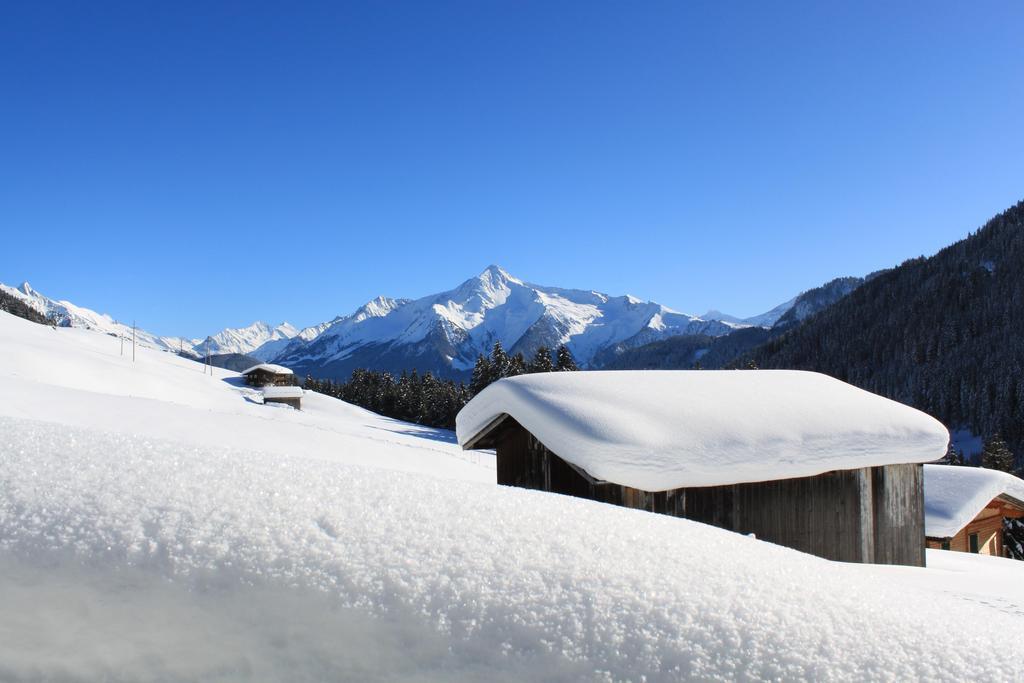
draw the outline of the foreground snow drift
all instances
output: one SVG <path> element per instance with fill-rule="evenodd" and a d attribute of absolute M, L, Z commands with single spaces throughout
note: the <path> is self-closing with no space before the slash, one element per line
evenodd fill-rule
<path fill-rule="evenodd" d="M 0 418 L 0 551 L 8 563 L 45 569 L 37 592 L 52 595 L 50 583 L 62 584 L 71 601 L 102 603 L 106 593 L 144 612 L 130 647 L 76 652 L 71 663 L 75 670 L 135 678 L 162 671 L 201 679 L 273 669 L 285 661 L 292 676 L 310 678 L 367 664 L 363 639 L 339 638 L 332 644 L 280 636 L 294 622 L 297 634 L 324 620 L 332 624 L 327 634 L 353 629 L 365 613 L 387 677 L 404 677 L 400 661 L 422 656 L 425 668 L 473 678 L 483 671 L 570 680 L 582 676 L 620 679 L 729 678 L 998 678 L 1013 670 L 1024 651 L 1018 637 L 1021 619 L 852 565 L 839 565 L 688 521 L 546 494 L 379 470 L 220 449 L 189 448 L 173 442 L 62 427 L 42 422 Z M 69 656 L 41 623 L 26 624 L 17 585 L 4 587 L 0 623 L 21 625 L 21 652 L 34 652 L 31 663 L 7 658 L 6 673 L 15 678 L 60 674 Z M 234 633 L 224 641 L 177 637 L 168 651 L 161 631 L 196 619 L 202 627 Z M 268 639 L 281 645 L 277 654 L 253 646 Z M 423 639 L 423 650 L 407 652 L 404 642 Z M 198 651 L 183 665 L 178 647 Z M 177 605 L 165 621 L 161 602 Z M 322 591 L 324 602 L 309 598 L 309 591 Z M 266 606 L 268 623 L 253 617 Z"/>
<path fill-rule="evenodd" d="M 56 330 L 0 315 L 0 545 L 0 680 L 555 680 L 1011 678 L 1023 654 L 1024 600 L 1021 564 L 994 559 L 984 566 L 943 553 L 930 569 L 835 564 L 689 521 L 536 492 L 494 486 L 493 458 L 460 453 L 451 434 L 388 420 L 323 396 L 307 395 L 303 412 L 260 405 L 256 392 L 232 384 L 233 374 L 203 375 L 200 366 L 164 353 L 140 349 L 136 364 L 120 356 L 117 339 L 80 330 Z"/>

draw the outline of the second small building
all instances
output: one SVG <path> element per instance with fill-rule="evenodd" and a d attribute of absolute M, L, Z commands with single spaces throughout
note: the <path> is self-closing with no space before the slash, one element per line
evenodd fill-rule
<path fill-rule="evenodd" d="M 260 387 L 271 385 L 282 386 L 289 386 L 294 384 L 294 374 L 292 370 L 286 367 L 279 365 L 267 363 L 261 363 L 247 369 L 241 373 L 244 378 L 246 385 Z"/>

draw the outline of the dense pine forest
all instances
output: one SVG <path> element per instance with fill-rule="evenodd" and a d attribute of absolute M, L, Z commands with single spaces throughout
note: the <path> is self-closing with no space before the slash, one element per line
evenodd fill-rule
<path fill-rule="evenodd" d="M 953 428 L 964 427 L 992 442 L 999 434 L 1019 458 L 1024 450 L 1024 212 L 1023 201 L 993 219 L 970 236 L 927 258 L 915 258 L 866 282 L 844 298 L 804 322 L 734 361 L 734 367 L 791 368 L 819 371 L 928 412 Z"/>
<path fill-rule="evenodd" d="M 509 355 L 497 341 L 489 357 L 481 355 L 477 359 L 470 384 L 439 378 L 429 372 L 419 373 L 415 370 L 397 376 L 385 371 L 356 369 L 346 383 L 306 376 L 304 388 L 335 397 L 386 416 L 427 426 L 455 429 L 455 416 L 471 398 L 498 379 L 537 372 L 570 371 L 578 369 L 572 353 L 563 345 L 554 354 L 545 347 L 539 347 L 528 361 L 522 354 Z"/>

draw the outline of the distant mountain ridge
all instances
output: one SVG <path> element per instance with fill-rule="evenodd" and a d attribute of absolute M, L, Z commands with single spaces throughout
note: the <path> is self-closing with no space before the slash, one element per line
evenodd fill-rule
<path fill-rule="evenodd" d="M 64 300 L 54 300 L 38 292 L 26 281 L 16 288 L 0 283 L 0 290 L 22 302 L 29 307 L 45 316 L 49 316 L 62 326 L 89 329 L 115 336 L 124 335 L 129 341 L 132 337 L 132 325 L 117 321 L 107 314 L 102 314 L 87 308 L 81 307 Z M 174 352 L 191 349 L 199 340 L 179 337 L 157 335 L 137 327 L 134 332 L 137 343 L 147 347 Z"/>
<path fill-rule="evenodd" d="M 286 322 L 274 326 L 258 320 L 246 327 L 226 328 L 201 340 L 158 336 L 140 329 L 135 332 L 141 344 L 166 350 L 215 357 L 242 356 L 284 364 L 299 373 L 337 380 L 346 379 L 356 367 L 397 372 L 414 369 L 457 378 L 467 377 L 478 355 L 488 353 L 497 341 L 510 353 L 532 354 L 539 346 L 554 348 L 566 344 L 582 367 L 605 367 L 626 351 L 676 337 L 699 335 L 712 340 L 747 328 L 772 325 L 801 309 L 801 297 L 794 298 L 761 315 L 744 320 L 718 313 L 719 317 L 687 315 L 659 304 L 627 295 L 613 296 L 592 290 L 571 289 L 537 285 L 521 280 L 494 264 L 451 290 L 415 299 L 377 297 L 350 313 L 300 330 Z M 18 289 L 0 285 L 43 314 L 56 314 L 66 325 L 119 334 L 131 328 L 103 314 L 40 295 L 26 283 Z"/>
<path fill-rule="evenodd" d="M 841 300 L 878 273 L 874 273 L 864 277 L 842 277 L 806 291 L 766 313 L 746 319 L 724 316 L 728 320 L 746 326 L 715 337 L 704 335 L 680 335 L 636 347 L 606 350 L 596 360 L 595 364 L 606 369 L 688 369 L 697 368 L 712 369 L 725 367 L 743 354 L 782 334 L 787 330 Z M 711 315 L 724 315 L 716 311 L 709 311 Z"/>
<path fill-rule="evenodd" d="M 530 353 L 540 346 L 552 348 L 565 344 L 583 366 L 606 348 L 617 345 L 627 348 L 670 336 L 682 334 L 723 335 L 744 325 L 736 323 L 699 318 L 629 296 L 610 296 L 599 292 L 542 286 L 523 281 L 497 266 L 490 266 L 480 274 L 447 291 L 413 300 L 380 297 L 362 306 L 352 315 L 339 317 L 312 339 L 293 339 L 273 361 L 293 368 L 297 373 L 329 378 L 345 378 L 357 367 L 394 371 L 416 368 L 451 376 L 467 376 L 479 354 L 487 354 L 495 342 L 499 342 L 511 353 Z"/>
<path fill-rule="evenodd" d="M 277 355 L 300 331 L 290 324 L 285 322 L 273 327 L 261 321 L 257 321 L 247 327 L 237 328 L 227 328 L 216 334 L 210 336 L 192 347 L 193 352 L 202 356 L 207 355 L 244 354 L 266 361 Z"/>

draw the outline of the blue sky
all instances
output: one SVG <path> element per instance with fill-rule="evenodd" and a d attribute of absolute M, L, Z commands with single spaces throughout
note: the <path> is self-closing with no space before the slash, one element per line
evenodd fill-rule
<path fill-rule="evenodd" d="M 864 273 L 942 248 L 1024 197 L 1024 40 L 1024 4 L 1000 2 L 865 3 L 473 2 L 302 3 L 300 7 L 253 3 L 24 3 L 6 6 L 0 28 L 0 282 L 30 280 L 39 291 L 130 319 L 158 333 L 198 335 L 258 319 L 309 324 L 346 312 L 378 294 L 412 297 L 450 288 L 495 262 L 530 282 L 636 294 L 694 314 L 713 307 L 741 315 L 755 314 L 837 275 Z"/>

